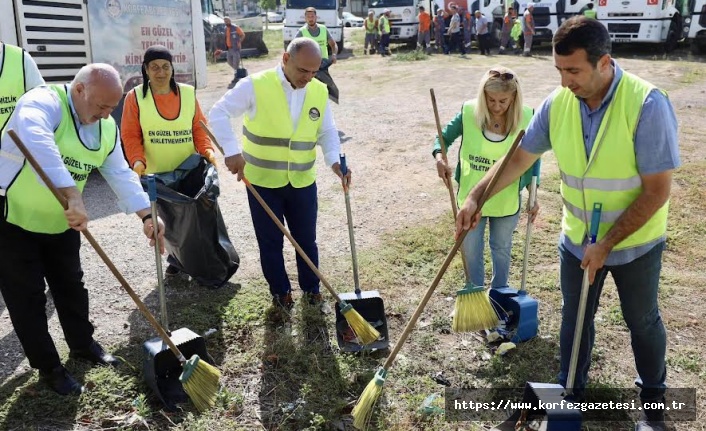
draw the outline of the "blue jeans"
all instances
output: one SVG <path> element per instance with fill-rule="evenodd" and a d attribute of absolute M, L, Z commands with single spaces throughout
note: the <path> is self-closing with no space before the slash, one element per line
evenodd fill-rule
<path fill-rule="evenodd" d="M 477 227 L 468 233 L 464 240 L 463 248 L 467 261 L 470 281 L 477 286 L 484 286 L 484 236 L 486 224 L 489 224 L 489 242 L 493 267 L 491 283 L 491 288 L 504 287 L 508 285 L 509 272 L 511 259 L 512 235 L 518 223 L 520 211 L 513 215 L 502 217 L 482 217 Z"/>
<path fill-rule="evenodd" d="M 615 266 L 606 266 L 597 271 L 595 279 L 589 290 L 574 387 L 579 395 L 586 386 L 590 364 L 591 353 L 595 339 L 594 317 L 599 305 L 599 299 L 606 276 L 610 272 L 616 284 L 623 316 L 631 335 L 631 341 L 638 377 L 636 384 L 642 388 L 640 397 L 644 401 L 658 401 L 664 394 L 666 386 L 666 332 L 658 308 L 658 288 L 664 242 L 658 244 L 646 254 L 627 264 Z M 559 250 L 561 262 L 561 286 L 563 299 L 562 318 L 560 333 L 560 364 L 559 383 L 565 386 L 567 379 L 583 275 L 583 271 L 580 267 L 580 260 L 560 245 Z"/>
<path fill-rule="evenodd" d="M 267 188 L 253 185 L 263 199 L 282 223 L 286 223 L 293 237 L 313 263 L 318 267 L 318 250 L 316 242 L 317 200 L 317 185 L 313 184 L 303 188 L 294 188 L 291 184 L 278 188 Z M 248 189 L 248 199 L 257 240 L 260 251 L 261 268 L 272 295 L 283 295 L 291 291 L 291 285 L 285 267 L 283 252 L 283 245 L 284 237 L 282 233 Z M 297 254 L 296 258 L 299 284 L 302 290 L 308 293 L 319 293 L 319 279 L 302 258 Z"/>

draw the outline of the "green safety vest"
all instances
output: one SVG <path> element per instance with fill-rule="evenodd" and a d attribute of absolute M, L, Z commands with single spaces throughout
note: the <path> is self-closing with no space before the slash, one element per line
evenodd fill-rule
<path fill-rule="evenodd" d="M 596 19 L 597 17 L 597 11 L 592 9 L 586 9 L 583 14 L 585 16 L 592 19 Z"/>
<path fill-rule="evenodd" d="M 520 130 L 525 130 L 533 115 L 533 109 L 524 105 L 521 121 L 515 132 L 509 134 L 502 142 L 493 142 L 486 139 L 476 122 L 475 104 L 476 100 L 464 102 L 462 113 L 463 134 L 459 157 L 460 179 L 457 201 L 460 208 L 474 186 L 478 184 L 495 162 L 507 153 Z M 486 202 L 482 210 L 483 216 L 494 217 L 502 217 L 515 214 L 519 210 L 520 204 L 520 178 L 499 192 Z"/>
<path fill-rule="evenodd" d="M 34 172 L 29 163 L 25 163 L 6 191 L 6 221 L 31 232 L 50 234 L 59 234 L 69 229 L 63 208 L 44 183 Z M 49 87 L 59 96 L 62 112 L 62 119 L 54 134 L 54 139 L 65 166 L 74 180 L 77 188 L 82 192 L 88 176 L 93 169 L 101 166 L 114 149 L 117 136 L 117 127 L 112 116 L 100 120 L 100 147 L 94 150 L 87 148 L 82 142 L 69 105 L 66 86 L 53 85 Z"/>
<path fill-rule="evenodd" d="M 23 50 L 21 48 L 3 43 L 4 53 L 3 62 L 0 66 L 0 129 L 4 128 L 11 115 L 14 110 L 18 99 L 25 93 L 24 58 Z"/>
<path fill-rule="evenodd" d="M 142 132 L 147 174 L 153 173 L 172 172 L 187 158 L 196 152 L 193 139 L 193 121 L 196 114 L 196 100 L 194 87 L 184 84 L 178 84 L 180 100 L 180 108 L 178 117 L 173 120 L 167 120 L 158 111 L 150 88 L 145 97 L 142 97 L 142 84 L 133 89 L 139 110 L 139 121 Z"/>
<path fill-rule="evenodd" d="M 588 233 L 594 203 L 602 203 L 601 221 L 597 237 L 598 241 L 610 230 L 623 212 L 633 203 L 643 190 L 635 156 L 634 139 L 636 129 L 645 99 L 655 86 L 629 73 L 624 72 L 603 119 L 590 155 L 587 160 L 578 98 L 567 88 L 562 88 L 552 100 L 550 111 L 550 140 L 559 165 L 561 180 L 560 189 L 563 200 L 562 230 L 572 243 L 580 245 Z M 642 227 L 615 246 L 614 250 L 631 248 L 652 242 L 665 235 L 669 202 L 666 202 Z"/>
<path fill-rule="evenodd" d="M 320 47 L 322 59 L 328 59 L 328 35 L 327 28 L 323 25 L 317 24 L 320 30 L 318 36 L 315 37 L 310 33 L 307 25 L 303 26 L 300 30 L 303 36 L 312 39 L 318 43 Z"/>
<path fill-rule="evenodd" d="M 380 31 L 384 34 L 390 33 L 390 22 L 388 18 L 384 15 L 383 15 L 379 18 L 378 25 Z"/>
<path fill-rule="evenodd" d="M 366 31 L 366 33 L 371 34 L 375 34 L 377 31 L 375 27 L 375 20 L 374 18 L 371 22 L 367 17 L 364 22 Z"/>
<path fill-rule="evenodd" d="M 289 106 L 279 77 L 275 69 L 271 69 L 252 75 L 255 98 L 256 112 L 252 119 L 247 113 L 243 119 L 243 155 L 246 161 L 244 176 L 253 184 L 268 188 L 279 188 L 290 184 L 296 188 L 306 187 L 314 183 L 316 176 L 315 162 L 317 137 L 320 129 L 328 98 L 327 87 L 315 78 L 306 87 L 305 99 L 296 129 L 293 129 Z"/>
<path fill-rule="evenodd" d="M 520 20 L 518 19 L 520 18 L 516 19 L 511 30 L 511 38 L 516 41 L 520 39 L 519 38 L 522 33 L 522 26 Z"/>

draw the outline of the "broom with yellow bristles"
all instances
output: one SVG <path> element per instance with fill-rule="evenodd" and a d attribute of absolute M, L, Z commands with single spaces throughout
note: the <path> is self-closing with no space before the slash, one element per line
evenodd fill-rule
<path fill-rule="evenodd" d="M 463 289 L 457 291 L 457 299 L 453 315 L 452 328 L 454 332 L 467 332 L 493 328 L 497 326 L 499 318 L 490 302 L 489 295 L 482 295 L 486 292 L 482 286 L 474 286 L 468 278 L 469 270 L 468 264 L 463 248 L 460 252 L 462 259 L 466 284 Z M 442 158 L 448 164 L 447 151 L 442 132 L 434 90 L 430 88 L 430 93 Z M 457 201 L 450 176 L 447 172 L 444 182 L 447 187 L 451 203 L 453 216 L 455 221 L 458 212 Z M 473 304 L 466 304 L 470 298 Z M 468 310 L 474 310 L 469 314 Z"/>
<path fill-rule="evenodd" d="M 423 310 L 440 282 L 442 277 L 461 246 L 468 232 L 466 229 L 457 238 L 454 245 L 447 255 L 430 286 L 407 324 L 395 346 L 385 362 L 365 388 L 352 412 L 354 426 L 359 429 L 364 429 L 369 421 L 375 404 L 380 396 L 388 373 L 397 355 L 410 334 Z M 499 166 L 479 201 L 473 219 L 480 213 L 483 205 L 489 197 L 508 161 L 518 146 L 521 139 L 524 135 L 524 129 L 518 135 L 503 161 Z M 470 292 L 466 295 L 476 295 L 481 292 Z M 475 303 L 484 303 L 484 301 L 475 301 Z"/>
<path fill-rule="evenodd" d="M 333 297 L 338 304 L 342 314 L 360 342 L 364 345 L 375 342 L 380 336 L 379 332 L 369 323 L 354 309 L 352 305 L 342 300 L 336 292 L 286 228 L 281 222 L 264 200 L 259 193 L 244 176 L 243 181 L 248 189 L 284 235 L 286 236 L 297 252 L 319 279 Z M 218 144 L 214 135 L 205 123 L 201 120 L 200 124 L 213 142 L 222 152 L 222 148 Z"/>
<path fill-rule="evenodd" d="M 172 341 L 170 337 L 130 286 L 89 231 L 85 228 L 82 233 L 136 304 L 140 310 L 155 329 L 163 340 L 169 347 L 182 365 L 183 371 L 180 377 L 184 390 L 199 411 L 204 411 L 214 405 L 219 388 L 220 373 L 218 369 L 202 360 L 195 354 L 188 361 Z M 59 192 L 33 156 L 22 142 L 18 135 L 12 130 L 7 130 L 8 134 L 33 168 L 60 203 L 64 209 L 68 209 L 68 203 L 66 197 Z M 155 247 L 158 247 L 157 236 L 157 229 L 154 230 Z M 157 220 L 153 220 L 154 226 L 157 226 Z"/>

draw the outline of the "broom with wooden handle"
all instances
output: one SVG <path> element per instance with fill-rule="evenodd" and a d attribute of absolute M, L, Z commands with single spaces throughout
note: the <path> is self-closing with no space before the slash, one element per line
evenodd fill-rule
<path fill-rule="evenodd" d="M 484 290 L 483 286 L 474 286 L 468 277 L 469 271 L 468 261 L 462 248 L 461 254 L 466 282 L 464 288 L 457 291 L 457 295 L 452 322 L 452 329 L 456 332 L 467 332 L 493 328 L 497 326 L 499 319 L 496 312 Z M 448 163 L 446 147 L 443 137 L 434 90 L 430 88 L 430 93 L 441 150 L 443 161 Z M 451 178 L 447 175 L 445 182 L 449 193 L 454 219 L 456 219 L 458 211 L 456 198 L 454 194 Z"/>
<path fill-rule="evenodd" d="M 354 419 L 354 426 L 359 429 L 365 429 L 372 413 L 373 406 L 379 397 L 388 372 L 401 348 L 412 331 L 419 317 L 435 290 L 445 272 L 461 246 L 469 230 L 465 230 L 459 236 L 451 250 L 450 250 L 426 293 L 417 307 L 391 352 L 385 362 L 365 388 L 351 414 Z M 521 130 L 515 140 L 503 161 L 493 176 L 488 186 L 479 200 L 473 219 L 481 210 L 483 205 L 487 200 L 506 166 L 519 144 L 521 139 L 524 135 L 524 130 Z"/>
<path fill-rule="evenodd" d="M 100 246 L 87 228 L 81 231 L 85 237 L 141 311 L 183 366 L 183 371 L 180 378 L 185 391 L 199 411 L 204 411 L 214 405 L 219 386 L 220 373 L 218 369 L 202 360 L 195 354 L 188 361 L 171 340 L 169 336 L 131 287 Z M 7 132 L 33 168 L 60 203 L 64 209 L 68 209 L 67 198 L 60 193 L 13 129 Z M 156 229 L 154 229 L 155 247 L 158 246 Z M 153 220 L 153 224 L 157 227 L 157 220 Z"/>
<path fill-rule="evenodd" d="M 369 323 L 348 303 L 342 300 L 337 293 L 318 269 L 286 228 L 281 222 L 254 187 L 244 176 L 243 181 L 248 189 L 284 235 L 286 236 L 297 252 L 315 274 L 337 302 L 344 317 L 355 334 L 362 344 L 365 345 L 375 342 L 380 336 L 379 332 Z M 206 132 L 217 147 L 222 150 L 215 137 L 211 131 L 205 123 L 201 120 L 200 125 Z"/>

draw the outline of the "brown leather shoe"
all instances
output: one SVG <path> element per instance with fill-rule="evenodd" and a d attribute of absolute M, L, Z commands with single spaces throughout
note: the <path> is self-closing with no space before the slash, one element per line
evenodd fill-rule
<path fill-rule="evenodd" d="M 283 295 L 277 295 L 273 296 L 272 301 L 273 306 L 279 307 L 289 312 L 293 308 L 294 304 L 291 294 L 291 291 Z"/>

